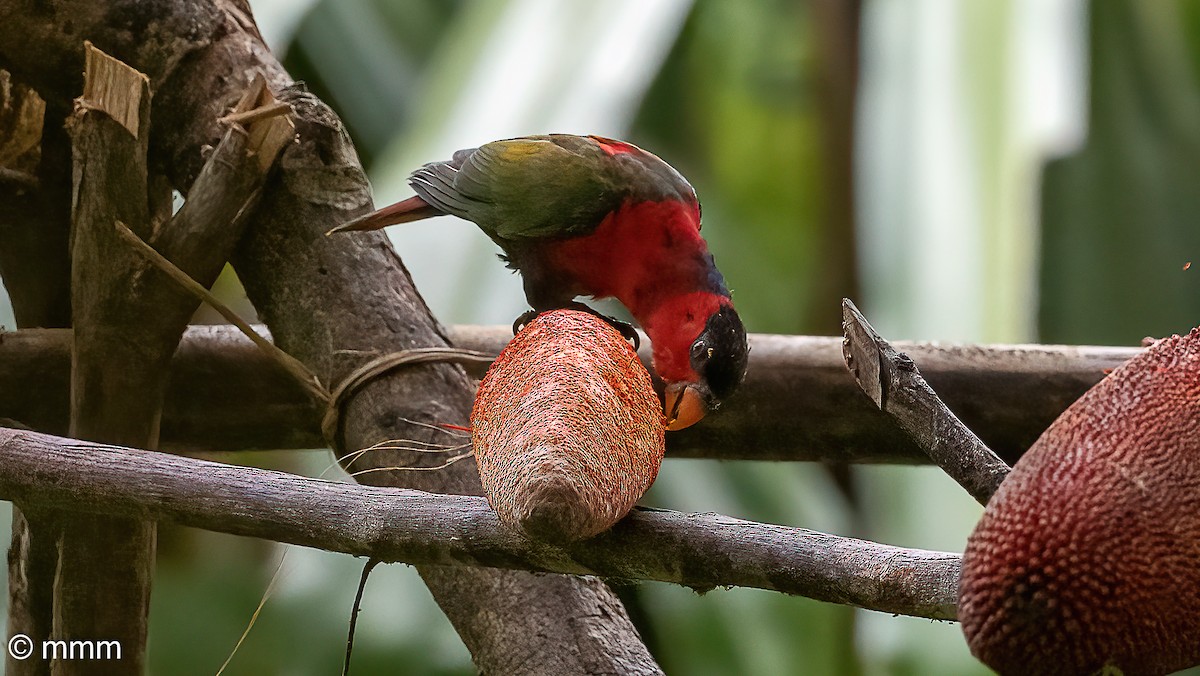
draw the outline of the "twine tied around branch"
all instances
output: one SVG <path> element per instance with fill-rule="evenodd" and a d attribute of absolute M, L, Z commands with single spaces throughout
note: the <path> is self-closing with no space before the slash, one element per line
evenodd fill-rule
<path fill-rule="evenodd" d="M 464 363 L 489 364 L 495 360 L 495 356 L 482 352 L 449 347 L 429 347 L 425 348 L 413 348 L 385 354 L 362 365 L 341 381 L 329 396 L 321 424 L 322 434 L 331 447 L 336 447 L 335 443 L 340 441 L 340 420 L 342 408 L 351 397 L 373 380 L 401 366 L 435 363 Z"/>
<path fill-rule="evenodd" d="M 369 361 L 355 369 L 330 392 L 322 383 L 319 377 L 300 361 L 260 335 L 235 312 L 121 222 L 116 220 L 115 225 L 118 234 L 135 250 L 192 296 L 209 305 L 243 333 L 270 358 L 296 379 L 315 400 L 325 408 L 321 424 L 322 434 L 331 448 L 339 448 L 341 440 L 341 414 L 346 401 L 375 379 L 401 366 L 437 363 L 457 363 L 490 364 L 496 356 L 482 352 L 449 347 L 412 348 L 382 355 Z"/>

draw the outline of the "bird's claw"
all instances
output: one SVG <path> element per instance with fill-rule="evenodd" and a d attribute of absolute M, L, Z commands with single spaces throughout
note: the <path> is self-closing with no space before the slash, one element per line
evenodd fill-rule
<path fill-rule="evenodd" d="M 523 313 L 514 320 L 512 327 L 513 335 L 517 335 L 524 327 L 535 319 L 540 313 L 536 310 L 531 309 Z"/>
<path fill-rule="evenodd" d="M 640 337 L 635 328 L 629 323 L 607 316 L 599 315 L 616 329 L 626 340 L 630 341 L 635 352 L 640 348 Z"/>
<path fill-rule="evenodd" d="M 635 353 L 640 347 L 640 336 L 634 327 L 629 323 L 603 314 L 588 306 L 581 304 L 576 304 L 580 307 L 571 308 L 587 312 L 603 320 L 609 324 L 631 343 Z M 524 327 L 535 319 L 541 312 L 532 309 L 523 313 L 513 322 L 512 329 L 514 335 L 518 334 Z"/>
<path fill-rule="evenodd" d="M 619 332 L 626 340 L 630 341 L 635 352 L 640 348 L 640 337 L 634 327 L 629 323 L 604 314 L 585 304 L 579 303 L 575 303 L 571 308 L 589 313 L 603 320 Z"/>

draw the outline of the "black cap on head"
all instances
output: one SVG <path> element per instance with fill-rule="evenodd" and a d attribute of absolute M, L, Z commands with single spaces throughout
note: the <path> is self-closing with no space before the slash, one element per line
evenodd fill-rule
<path fill-rule="evenodd" d="M 702 378 L 702 383 L 706 386 L 705 399 L 710 409 L 714 409 L 734 392 L 744 378 L 747 367 L 749 349 L 746 331 L 735 309 L 730 304 L 722 304 L 720 310 L 709 317 L 703 330 L 691 348 L 690 360 L 693 368 Z"/>

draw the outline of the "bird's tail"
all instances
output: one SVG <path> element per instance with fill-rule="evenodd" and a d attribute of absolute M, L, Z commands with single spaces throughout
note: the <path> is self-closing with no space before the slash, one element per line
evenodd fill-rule
<path fill-rule="evenodd" d="M 326 235 L 341 232 L 354 231 L 377 230 L 387 226 L 410 222 L 444 214 L 444 212 L 430 205 L 419 196 L 414 196 L 407 199 L 351 220 L 329 230 Z"/>

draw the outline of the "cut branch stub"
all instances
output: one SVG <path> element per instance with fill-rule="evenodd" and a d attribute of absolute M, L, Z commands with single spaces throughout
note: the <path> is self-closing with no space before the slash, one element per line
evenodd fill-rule
<path fill-rule="evenodd" d="M 1011 469 L 950 411 L 921 375 L 912 359 L 895 349 L 877 332 L 849 299 L 843 299 L 843 357 L 848 368 L 859 386 L 883 412 L 889 415 L 927 455 L 981 504 L 985 504 Z"/>
<path fill-rule="evenodd" d="M 649 375 L 627 342 L 605 321 L 588 313 L 564 310 L 542 314 L 527 325 L 504 349 L 481 382 L 471 417 L 473 442 L 483 488 L 501 523 L 536 539 L 558 542 L 578 540 L 599 534 L 623 518 L 654 481 L 664 453 L 664 418 Z"/>
<path fill-rule="evenodd" d="M 968 542 L 964 556 L 959 615 L 971 651 L 981 660 L 1003 674 L 1091 673 L 1113 666 L 1127 674 L 1169 673 L 1200 663 L 1200 442 L 1200 328 L 1187 336 L 1167 338 L 1116 370 L 1065 411 L 1023 457 L 997 491 Z"/>

